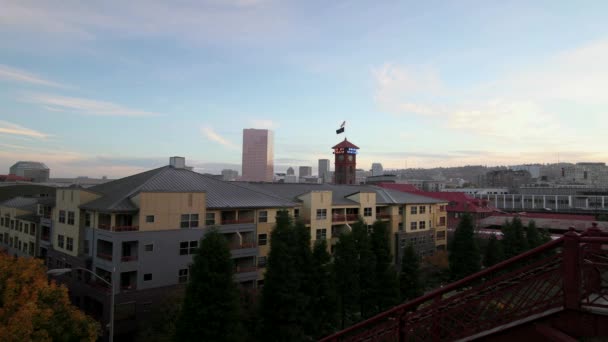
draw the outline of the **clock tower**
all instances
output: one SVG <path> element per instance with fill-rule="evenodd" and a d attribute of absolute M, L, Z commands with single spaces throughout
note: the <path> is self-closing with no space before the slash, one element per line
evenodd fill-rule
<path fill-rule="evenodd" d="M 356 184 L 356 158 L 359 147 L 358 147 L 350 142 L 346 139 L 333 147 L 335 160 L 334 184 Z"/>

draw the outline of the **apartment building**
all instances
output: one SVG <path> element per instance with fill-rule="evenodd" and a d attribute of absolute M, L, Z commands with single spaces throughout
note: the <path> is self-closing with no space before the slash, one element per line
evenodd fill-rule
<path fill-rule="evenodd" d="M 76 270 L 58 279 L 68 285 L 73 302 L 98 319 L 108 323 L 110 289 L 78 268 L 89 269 L 114 285 L 116 334 L 125 333 L 134 328 L 136 317 L 142 318 L 164 296 L 181 290 L 188 280 L 190 263 L 200 240 L 210 227 L 217 227 L 229 242 L 235 267 L 235 279 L 241 286 L 252 288 L 262 285 L 270 243 L 270 234 L 274 226 L 277 210 L 288 210 L 291 215 L 300 219 L 310 228 L 312 241 L 326 238 L 333 247 L 341 232 L 348 231 L 360 216 L 369 227 L 377 220 L 383 220 L 390 226 L 391 246 L 397 264 L 401 259 L 401 249 L 411 242 L 421 255 L 431 254 L 435 249 L 445 249 L 447 244 L 445 203 L 440 200 L 373 186 L 355 185 L 228 182 L 187 170 L 184 162 L 173 158 L 170 165 L 87 188 L 78 187 L 58 188 L 52 202 L 20 198 L 6 202 L 0 208 L 3 224 L 15 217 L 37 214 L 36 239 L 19 235 L 16 248 L 8 249 L 20 255 L 24 250 L 23 243 L 34 242 L 34 254 L 45 258 L 49 268 L 72 268 Z M 14 246 L 17 233 L 9 228 L 9 243 L 2 242 L 0 246 Z"/>

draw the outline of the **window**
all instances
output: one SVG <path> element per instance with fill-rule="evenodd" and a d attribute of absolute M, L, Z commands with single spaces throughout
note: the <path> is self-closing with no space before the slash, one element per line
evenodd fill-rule
<path fill-rule="evenodd" d="M 263 223 L 267 222 L 268 211 L 259 211 L 258 216 L 258 223 Z"/>
<path fill-rule="evenodd" d="M 151 273 L 147 273 L 143 275 L 143 280 L 146 281 L 151 281 L 152 279 L 152 275 Z"/>
<path fill-rule="evenodd" d="M 85 212 L 85 227 L 91 227 L 91 214 L 87 212 L 86 214 Z"/>
<path fill-rule="evenodd" d="M 417 222 L 411 222 L 411 230 L 417 230 Z"/>
<path fill-rule="evenodd" d="M 73 238 L 69 237 L 67 237 L 66 248 L 69 251 L 73 251 Z"/>
<path fill-rule="evenodd" d="M 211 226 L 215 225 L 215 213 L 206 213 L 206 218 L 205 225 L 207 226 Z"/>
<path fill-rule="evenodd" d="M 325 209 L 317 209 L 316 212 L 316 219 L 319 220 L 325 220 L 327 216 L 327 210 Z"/>
<path fill-rule="evenodd" d="M 294 211 L 294 218 L 296 218 L 300 216 L 300 210 L 299 208 L 295 208 Z"/>
<path fill-rule="evenodd" d="M 258 237 L 258 245 L 266 245 L 267 243 L 267 234 L 259 234 Z"/>
<path fill-rule="evenodd" d="M 146 223 L 154 223 L 155 219 L 154 215 L 147 215 L 146 218 Z"/>
<path fill-rule="evenodd" d="M 18 230 L 21 232 L 23 232 L 23 222 L 19 221 L 18 224 L 18 228 L 19 226 Z"/>
<path fill-rule="evenodd" d="M 419 211 L 420 214 L 422 214 L 426 212 L 426 206 L 420 206 Z"/>
<path fill-rule="evenodd" d="M 198 241 L 196 240 L 192 240 L 194 241 L 184 241 L 180 242 L 180 255 L 186 255 L 193 254 L 195 253 L 198 246 Z"/>
<path fill-rule="evenodd" d="M 64 241 L 65 237 L 62 235 L 58 235 L 57 239 L 58 247 L 63 248 L 64 248 Z"/>
<path fill-rule="evenodd" d="M 181 283 L 188 283 L 189 269 L 187 268 L 184 269 L 179 269 L 178 272 L 178 282 Z"/>
<path fill-rule="evenodd" d="M 411 206 L 411 214 L 417 214 L 417 207 L 415 206 Z"/>
<path fill-rule="evenodd" d="M 403 231 L 403 224 L 404 223 L 400 222 L 398 224 L 398 229 L 399 231 Z"/>
<path fill-rule="evenodd" d="M 446 208 L 446 206 L 445 205 L 441 205 L 440 208 L 440 212 L 445 212 Z"/>
<path fill-rule="evenodd" d="M 180 227 L 183 228 L 197 228 L 198 226 L 198 214 L 182 214 L 181 217 L 181 223 Z"/>
<path fill-rule="evenodd" d="M 420 221 L 419 224 L 419 229 L 425 229 L 426 227 L 426 222 L 424 221 Z"/>
<path fill-rule="evenodd" d="M 440 221 L 439 224 L 440 226 L 444 226 L 446 223 L 446 217 L 440 217 Z"/>
<path fill-rule="evenodd" d="M 367 217 L 371 217 L 372 215 L 372 208 L 364 208 L 364 216 Z"/>
<path fill-rule="evenodd" d="M 30 235 L 35 236 L 36 232 L 36 226 L 33 222 L 30 226 Z"/>
<path fill-rule="evenodd" d="M 445 238 L 446 232 L 444 231 L 438 231 L 436 237 L 437 240 L 444 240 Z"/>
<path fill-rule="evenodd" d="M 404 211 L 404 207 L 403 206 L 399 206 L 398 211 L 398 215 L 403 215 Z"/>
<path fill-rule="evenodd" d="M 67 224 L 72 225 L 74 225 L 75 221 L 75 213 L 72 211 L 68 211 L 68 215 Z"/>
<path fill-rule="evenodd" d="M 144 245 L 144 251 L 148 252 L 152 252 L 154 249 L 154 245 L 152 244 L 148 244 Z"/>
<path fill-rule="evenodd" d="M 59 223 L 65 223 L 66 221 L 66 212 L 64 210 L 60 210 L 59 213 L 59 220 L 58 218 Z"/>
<path fill-rule="evenodd" d="M 326 240 L 327 230 L 328 229 L 323 228 L 321 229 L 316 229 L 316 240 Z"/>
<path fill-rule="evenodd" d="M 192 241 L 190 241 L 190 245 L 189 252 L 190 254 L 194 254 L 195 253 L 197 248 L 198 248 L 198 241 L 196 240 Z"/>
<path fill-rule="evenodd" d="M 83 243 L 83 253 L 85 254 L 89 254 L 90 246 L 90 241 L 88 240 L 84 240 Z"/>
<path fill-rule="evenodd" d="M 267 263 L 267 257 L 258 257 L 258 267 L 261 268 L 265 268 Z"/>

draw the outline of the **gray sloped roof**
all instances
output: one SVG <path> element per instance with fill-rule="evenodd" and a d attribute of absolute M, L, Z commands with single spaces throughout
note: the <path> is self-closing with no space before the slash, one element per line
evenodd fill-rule
<path fill-rule="evenodd" d="M 332 191 L 332 205 L 356 205 L 356 202 L 347 198 L 355 193 L 364 192 L 371 192 L 376 193 L 377 204 L 424 204 L 443 203 L 444 201 L 422 196 L 379 187 L 370 185 L 347 185 L 325 184 L 309 184 L 287 183 L 256 183 L 238 182 L 239 185 L 265 193 L 269 195 L 280 197 L 292 201 L 299 201 L 298 196 L 314 191 Z"/>
<path fill-rule="evenodd" d="M 32 208 L 35 212 L 39 198 L 27 197 L 16 197 L 11 199 L 10 199 L 0 203 L 0 206 L 28 210 L 32 210 Z"/>
<path fill-rule="evenodd" d="M 103 211 L 136 211 L 137 207 L 132 203 L 131 198 L 141 192 L 205 192 L 207 196 L 207 208 L 249 208 L 282 207 L 294 206 L 295 203 L 276 196 L 272 196 L 228 182 L 223 181 L 185 169 L 174 168 L 170 166 L 163 167 L 89 188 L 88 189 L 103 195 L 99 198 L 81 206 L 82 208 Z"/>

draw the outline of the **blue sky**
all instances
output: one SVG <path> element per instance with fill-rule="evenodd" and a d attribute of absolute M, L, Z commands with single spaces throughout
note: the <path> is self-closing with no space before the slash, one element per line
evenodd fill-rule
<path fill-rule="evenodd" d="M 275 169 L 282 172 L 289 166 L 310 165 L 316 168 L 316 159 L 332 157 L 330 147 L 345 137 L 334 130 L 346 119 L 346 137 L 360 147 L 359 166 L 369 168 L 372 162 L 381 162 L 386 168 L 513 164 L 562 160 L 577 161 L 608 161 L 604 132 L 608 124 L 608 21 L 608 1 L 311 1 L 233 0 L 182 1 L 141 0 L 104 2 L 0 0 L 0 173 L 6 173 L 14 161 L 27 159 L 47 162 L 54 176 L 123 176 L 168 163 L 168 156 L 181 155 L 201 172 L 217 172 L 224 167 L 240 168 L 242 128 L 269 128 L 275 131 Z"/>

